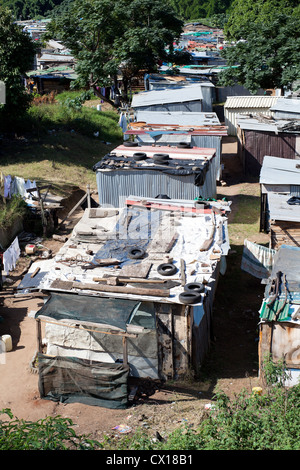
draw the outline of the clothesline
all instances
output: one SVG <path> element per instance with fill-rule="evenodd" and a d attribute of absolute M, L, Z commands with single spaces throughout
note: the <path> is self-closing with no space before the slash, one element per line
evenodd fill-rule
<path fill-rule="evenodd" d="M 14 178 L 10 175 L 5 175 L 0 171 L 0 195 L 9 200 L 12 196 L 17 194 L 24 198 L 31 201 L 33 196 L 38 196 L 38 192 L 27 193 L 27 189 L 36 187 L 36 182 L 28 179 L 26 182 L 24 178 L 16 176 Z"/>

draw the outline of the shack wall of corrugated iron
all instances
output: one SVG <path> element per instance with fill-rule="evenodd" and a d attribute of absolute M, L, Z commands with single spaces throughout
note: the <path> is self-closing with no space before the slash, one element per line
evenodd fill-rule
<path fill-rule="evenodd" d="M 300 185 L 291 185 L 290 190 L 290 192 L 291 196 L 295 196 L 300 197 Z"/>
<path fill-rule="evenodd" d="M 125 201 L 129 195 L 154 198 L 161 194 L 167 195 L 172 199 L 183 199 L 192 200 L 197 197 L 201 196 L 205 198 L 210 197 L 215 197 L 216 193 L 216 159 L 214 158 L 207 172 L 203 186 L 195 186 L 195 174 L 183 176 L 179 175 L 170 175 L 159 171 L 121 170 L 105 171 L 98 170 L 96 174 L 97 185 L 99 196 L 99 205 L 106 207 L 124 207 Z"/>
<path fill-rule="evenodd" d="M 198 136 L 193 136 L 191 137 L 191 141 L 192 145 L 201 148 L 215 148 L 216 150 L 216 154 L 217 180 L 219 181 L 221 177 L 221 163 L 222 141 L 222 137 L 220 136 L 204 135 L 196 135 Z"/>
<path fill-rule="evenodd" d="M 253 176 L 259 176 L 264 157 L 264 156 L 269 155 L 282 158 L 295 159 L 296 155 L 296 134 L 288 133 L 280 133 L 276 134 L 272 132 L 264 132 L 249 130 L 244 130 L 238 133 L 239 142 L 238 149 L 240 158 L 243 164 L 244 172 L 245 174 Z"/>

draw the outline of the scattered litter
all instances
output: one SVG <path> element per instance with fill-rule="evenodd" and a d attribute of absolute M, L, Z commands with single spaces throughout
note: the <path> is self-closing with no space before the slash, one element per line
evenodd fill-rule
<path fill-rule="evenodd" d="M 214 410 L 216 408 L 214 404 L 212 404 L 208 403 L 210 404 L 205 404 L 204 407 L 206 410 Z"/>
<path fill-rule="evenodd" d="M 126 434 L 131 432 L 132 430 L 132 428 L 126 425 L 120 424 L 122 425 L 119 425 L 111 429 L 118 431 L 119 433 Z"/>

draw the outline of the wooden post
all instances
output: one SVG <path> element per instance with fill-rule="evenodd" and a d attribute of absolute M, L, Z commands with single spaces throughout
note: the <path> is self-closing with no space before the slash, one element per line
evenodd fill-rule
<path fill-rule="evenodd" d="M 91 207 L 91 197 L 90 190 L 90 186 L 88 183 L 87 188 L 87 201 L 88 209 L 92 208 Z"/>
<path fill-rule="evenodd" d="M 47 221 L 45 215 L 43 201 L 41 197 L 40 191 L 38 187 L 37 186 L 37 191 L 39 203 L 40 204 L 41 214 L 43 230 L 43 235 L 46 236 L 47 234 Z"/>
<path fill-rule="evenodd" d="M 127 339 L 124 335 L 122 339 L 123 345 L 123 364 L 126 368 L 128 365 L 128 354 Z"/>
<path fill-rule="evenodd" d="M 85 193 L 85 194 L 78 202 L 73 208 L 61 222 L 60 225 L 61 228 L 62 225 L 73 213 L 85 200 L 87 197 L 87 193 Z"/>
<path fill-rule="evenodd" d="M 42 348 L 41 331 L 41 322 L 39 318 L 36 318 L 36 334 L 37 346 L 37 350 L 38 352 L 42 352 Z"/>

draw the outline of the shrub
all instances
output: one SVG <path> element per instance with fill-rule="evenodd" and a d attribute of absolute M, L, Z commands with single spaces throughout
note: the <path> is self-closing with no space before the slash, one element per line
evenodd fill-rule
<path fill-rule="evenodd" d="M 16 219 L 24 217 L 27 211 L 27 205 L 20 195 L 13 195 L 11 199 L 5 204 L 0 204 L 0 228 L 7 228 L 13 225 Z"/>
<path fill-rule="evenodd" d="M 73 423 L 70 419 L 59 417 L 48 417 L 35 422 L 25 421 L 14 417 L 10 409 L 3 409 L 0 413 L 9 417 L 9 420 L 0 420 L 0 450 L 92 450 L 101 447 L 101 445 L 87 436 L 83 435 L 77 435 L 72 427 Z"/>

